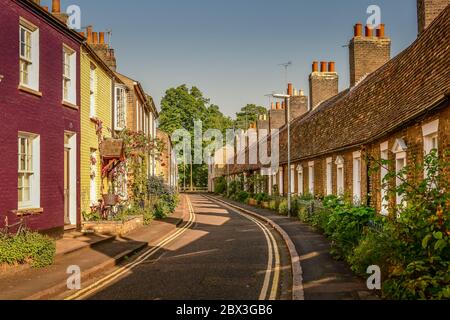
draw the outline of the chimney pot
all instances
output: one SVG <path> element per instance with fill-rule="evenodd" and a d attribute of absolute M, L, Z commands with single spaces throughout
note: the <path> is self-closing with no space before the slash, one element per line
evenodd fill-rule
<path fill-rule="evenodd" d="M 328 72 L 335 72 L 335 62 L 329 62 L 328 65 Z"/>
<path fill-rule="evenodd" d="M 92 35 L 93 40 L 93 44 L 98 44 L 98 32 L 93 32 Z"/>
<path fill-rule="evenodd" d="M 287 93 L 289 96 L 293 96 L 293 85 L 294 84 L 290 83 L 288 85 L 288 91 Z"/>
<path fill-rule="evenodd" d="M 304 91 L 302 90 L 300 90 L 299 93 L 300 96 L 305 96 Z"/>
<path fill-rule="evenodd" d="M 365 29 L 365 36 L 368 37 L 372 37 L 373 35 L 373 30 L 370 26 L 366 26 Z"/>
<path fill-rule="evenodd" d="M 385 36 L 385 24 L 380 24 L 376 31 L 376 36 L 379 38 L 384 38 Z"/>
<path fill-rule="evenodd" d="M 92 44 L 93 39 L 92 38 L 92 26 L 88 26 L 87 29 L 87 40 L 88 44 Z"/>
<path fill-rule="evenodd" d="M 319 63 L 316 61 L 314 61 L 312 65 L 312 72 L 318 72 L 319 70 Z"/>
<path fill-rule="evenodd" d="M 52 13 L 59 13 L 61 12 L 60 5 L 60 0 L 52 0 Z"/>
<path fill-rule="evenodd" d="M 281 110 L 281 107 L 280 102 L 276 102 L 276 110 Z"/>
<path fill-rule="evenodd" d="M 276 109 L 275 104 L 273 101 L 271 104 L 271 109 L 274 110 Z"/>
<path fill-rule="evenodd" d="M 361 37 L 362 35 L 362 25 L 361 23 L 357 23 L 354 27 L 354 36 L 357 37 Z"/>
<path fill-rule="evenodd" d="M 104 44 L 105 42 L 105 34 L 104 32 L 100 32 L 99 35 L 99 42 L 100 44 Z"/>
<path fill-rule="evenodd" d="M 322 61 L 321 64 L 321 72 L 327 72 L 327 62 Z"/>

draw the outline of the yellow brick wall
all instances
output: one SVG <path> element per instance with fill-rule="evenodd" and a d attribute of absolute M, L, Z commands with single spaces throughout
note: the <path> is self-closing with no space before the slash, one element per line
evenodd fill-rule
<path fill-rule="evenodd" d="M 104 69 L 96 63 L 86 51 L 82 49 L 81 62 L 81 134 L 80 157 L 80 175 L 81 197 L 81 212 L 85 211 L 89 212 L 90 200 L 90 185 L 91 163 L 90 159 L 91 149 L 97 150 L 97 174 L 96 178 L 97 194 L 97 199 L 101 199 L 101 166 L 99 154 L 98 138 L 96 132 L 96 125 L 90 118 L 90 75 L 91 63 L 96 66 L 96 117 L 103 121 L 103 136 L 109 137 L 111 135 L 107 128 L 112 128 L 112 79 Z"/>

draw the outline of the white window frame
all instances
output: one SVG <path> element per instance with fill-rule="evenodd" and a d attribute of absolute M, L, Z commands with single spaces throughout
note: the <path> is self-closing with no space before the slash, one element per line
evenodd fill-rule
<path fill-rule="evenodd" d="M 355 204 L 359 204 L 361 202 L 362 186 L 362 171 L 362 162 L 361 153 L 362 152 L 358 151 L 353 153 L 353 199 Z"/>
<path fill-rule="evenodd" d="M 77 58 L 76 51 L 69 47 L 63 44 L 63 101 L 76 105 L 77 103 L 77 95 L 76 97 L 77 91 Z M 65 59 L 68 58 L 68 60 Z"/>
<path fill-rule="evenodd" d="M 304 194 L 304 173 L 303 166 L 299 165 L 297 168 L 298 186 L 298 195 L 301 196 Z"/>
<path fill-rule="evenodd" d="M 127 120 L 127 95 L 126 88 L 123 86 L 116 86 L 115 89 L 115 105 L 114 109 L 115 127 L 116 130 L 121 131 L 125 129 L 126 128 Z M 119 107 L 123 108 L 122 112 L 123 116 L 123 122 L 121 125 L 119 118 Z"/>
<path fill-rule="evenodd" d="M 279 191 L 279 195 L 282 196 L 284 195 L 284 172 L 283 167 L 280 167 L 279 170 L 279 185 L 278 187 Z"/>
<path fill-rule="evenodd" d="M 398 175 L 401 170 L 406 166 L 407 166 L 407 146 L 404 140 L 402 139 L 397 139 L 392 150 L 392 151 L 395 155 L 395 162 L 396 174 Z M 396 197 L 396 202 L 397 206 L 401 207 L 406 205 L 406 204 L 402 195 L 397 194 Z M 396 180 L 396 186 L 398 187 L 403 183 L 401 179 L 397 177 Z"/>
<path fill-rule="evenodd" d="M 40 209 L 40 136 L 31 133 L 19 132 L 18 137 L 18 182 L 21 175 L 28 175 L 29 185 L 29 200 L 23 201 L 18 197 L 18 209 Z M 28 144 L 29 150 L 26 150 L 25 154 L 21 152 L 21 139 L 24 139 Z M 21 156 L 25 156 L 26 166 L 25 168 L 21 168 Z M 22 177 L 22 185 L 23 187 L 24 177 Z M 18 183 L 18 194 L 20 188 Z"/>
<path fill-rule="evenodd" d="M 96 117 L 97 113 L 97 101 L 96 97 L 97 91 L 97 73 L 96 71 L 97 67 L 93 64 L 91 62 L 90 67 L 90 86 L 89 84 L 90 90 L 90 115 L 91 119 Z"/>
<path fill-rule="evenodd" d="M 345 160 L 342 156 L 338 156 L 335 163 L 336 165 L 336 169 L 337 189 L 337 195 L 342 197 L 345 193 Z"/>
<path fill-rule="evenodd" d="M 19 31 L 19 73 L 20 71 L 19 82 L 20 86 L 28 88 L 35 91 L 39 91 L 39 44 L 39 29 L 34 25 L 21 17 L 20 16 Z M 29 40 L 22 39 L 22 31 L 29 35 Z M 27 75 L 27 79 L 28 80 L 24 81 L 23 74 L 25 73 L 24 66 L 28 67 L 26 73 Z M 25 52 L 22 52 L 22 43 L 24 43 L 25 48 Z"/>
<path fill-rule="evenodd" d="M 98 203 L 97 188 L 97 182 L 99 171 L 98 169 L 99 165 L 99 161 L 97 153 L 98 153 L 97 150 L 91 149 L 90 156 L 90 165 L 91 173 L 92 173 L 96 174 L 95 175 L 94 179 L 91 175 L 90 180 L 90 201 L 91 205 L 95 205 Z M 92 164 L 92 158 L 96 158 L 96 165 Z"/>
<path fill-rule="evenodd" d="M 296 168 L 295 170 L 295 165 L 291 165 L 291 171 L 290 188 L 290 193 L 291 195 L 295 193 L 295 174 Z"/>
<path fill-rule="evenodd" d="M 390 172 L 385 164 L 381 165 L 380 174 L 381 197 L 381 214 L 387 216 L 389 213 L 389 200 L 387 199 L 389 192 L 388 185 L 383 183 L 383 182 L 388 174 Z M 380 145 L 380 159 L 384 162 L 389 160 L 389 142 L 385 142 Z"/>
<path fill-rule="evenodd" d="M 315 174 L 314 161 L 308 163 L 308 180 L 309 194 L 314 196 L 315 194 Z"/>
<path fill-rule="evenodd" d="M 326 159 L 326 194 L 329 196 L 333 194 L 333 184 L 332 182 L 333 158 L 331 157 Z"/>
<path fill-rule="evenodd" d="M 439 151 L 439 119 L 432 122 L 428 123 L 422 127 L 423 137 L 423 141 L 424 157 L 428 156 L 433 150 L 435 150 Z M 428 175 L 427 168 L 424 168 L 424 176 L 428 178 Z"/>

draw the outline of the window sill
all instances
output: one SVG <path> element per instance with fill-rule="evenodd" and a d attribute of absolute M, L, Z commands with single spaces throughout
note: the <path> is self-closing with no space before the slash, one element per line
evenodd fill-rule
<path fill-rule="evenodd" d="M 79 110 L 79 106 L 78 106 L 67 101 L 63 100 L 62 103 L 63 106 L 66 107 L 76 110 Z"/>
<path fill-rule="evenodd" d="M 39 215 L 43 213 L 45 209 L 41 208 L 31 208 L 29 209 L 21 209 L 13 211 L 13 213 L 17 215 L 19 217 L 35 215 Z"/>
<path fill-rule="evenodd" d="M 28 87 L 21 85 L 20 84 L 18 88 L 19 90 L 24 92 L 35 96 L 42 97 L 42 92 L 37 91 Z"/>

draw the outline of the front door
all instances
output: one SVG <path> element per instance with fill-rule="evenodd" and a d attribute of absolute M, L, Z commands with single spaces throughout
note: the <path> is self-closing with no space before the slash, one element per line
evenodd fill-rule
<path fill-rule="evenodd" d="M 64 153 L 64 222 L 67 226 L 71 224 L 70 217 L 70 150 L 69 148 L 65 148 Z"/>

